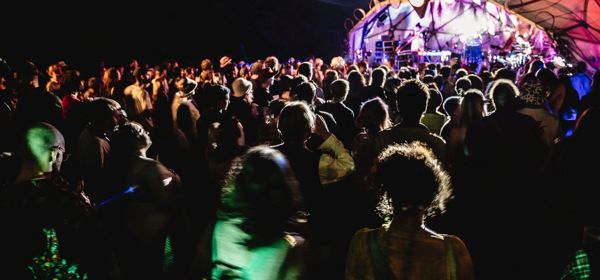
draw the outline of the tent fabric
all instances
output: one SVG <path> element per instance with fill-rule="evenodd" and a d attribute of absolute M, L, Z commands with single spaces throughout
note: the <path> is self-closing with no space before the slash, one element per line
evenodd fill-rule
<path fill-rule="evenodd" d="M 557 42 L 559 49 L 564 48 L 574 59 L 586 61 L 591 66 L 596 69 L 600 69 L 600 0 L 491 0 L 506 8 L 506 10 L 524 17 L 541 27 Z"/>
<path fill-rule="evenodd" d="M 406 40 L 418 33 L 427 30 L 425 48 L 432 50 L 447 48 L 454 41 L 457 34 L 467 35 L 476 31 L 483 35 L 482 40 L 487 41 L 488 45 L 497 45 L 509 39 L 507 30 L 523 28 L 524 24 L 530 26 L 532 31 L 530 41 L 533 45 L 538 44 L 538 50 L 547 50 L 542 44 L 543 38 L 550 38 L 554 48 L 572 61 L 583 60 L 596 69 L 600 69 L 600 0 L 431 0 L 426 2 L 427 8 L 424 18 L 420 18 L 409 3 L 405 1 L 375 1 L 375 5 L 359 20 L 349 32 L 349 50 L 352 56 L 356 56 L 357 52 L 373 50 L 374 40 L 380 40 L 381 36 L 393 33 L 395 39 Z"/>

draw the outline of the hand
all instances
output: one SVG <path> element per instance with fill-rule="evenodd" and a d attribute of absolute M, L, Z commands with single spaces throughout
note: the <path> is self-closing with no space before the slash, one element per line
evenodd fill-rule
<path fill-rule="evenodd" d="M 312 132 L 318 135 L 325 140 L 331 135 L 325 122 L 322 116 L 315 114 L 315 125 Z"/>

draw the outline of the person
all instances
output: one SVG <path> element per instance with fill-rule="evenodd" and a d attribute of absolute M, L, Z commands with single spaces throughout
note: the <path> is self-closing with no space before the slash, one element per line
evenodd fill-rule
<path fill-rule="evenodd" d="M 325 72 L 324 77 L 322 81 L 323 90 L 324 98 L 327 101 L 332 99 L 331 88 L 331 84 L 335 81 L 339 79 L 339 76 L 337 71 L 331 70 L 330 69 Z"/>
<path fill-rule="evenodd" d="M 0 259 L 0 268 L 13 279 L 85 279 L 89 277 L 95 279 L 120 279 L 119 271 L 110 245 L 99 222 L 95 211 L 82 194 L 75 191 L 60 175 L 65 149 L 64 137 L 55 127 L 47 123 L 36 123 L 25 131 L 18 154 L 22 160 L 18 174 L 14 182 L 0 189 L 0 220 L 4 226 L 0 236 L 6 243 L 3 249 L 4 253 Z"/>
<path fill-rule="evenodd" d="M 460 109 L 460 105 L 461 97 L 456 96 L 452 96 L 445 100 L 442 107 L 446 116 L 447 120 L 444 124 L 441 129 L 440 136 L 447 142 L 450 136 L 450 131 L 459 125 L 461 116 L 462 114 Z"/>
<path fill-rule="evenodd" d="M 124 89 L 124 107 L 130 119 L 143 125 L 145 129 L 150 129 L 153 127 L 153 123 L 150 117 L 153 106 L 150 94 L 146 89 L 149 79 L 148 69 L 143 68 L 138 68 L 134 74 L 135 83 Z"/>
<path fill-rule="evenodd" d="M 303 261 L 305 242 L 302 236 L 289 230 L 303 200 L 296 179 L 286 158 L 278 150 L 263 146 L 257 146 L 248 151 L 233 170 L 231 177 L 226 184 L 221 206 L 214 226 L 204 233 L 197 246 L 195 258 L 187 279 L 274 279 L 303 279 Z"/>
<path fill-rule="evenodd" d="M 361 103 L 367 100 L 362 100 L 363 93 L 366 87 L 366 82 L 364 76 L 357 71 L 350 71 L 347 77 L 349 84 L 349 91 L 347 101 L 348 107 L 353 110 L 354 114 L 357 115 L 360 109 Z"/>
<path fill-rule="evenodd" d="M 306 77 L 309 83 L 313 84 L 315 86 L 316 90 L 316 98 L 318 104 L 320 104 L 324 103 L 324 97 L 325 99 L 323 88 L 319 87 L 317 83 L 313 81 L 314 77 L 313 65 L 309 62 L 304 62 L 299 65 L 298 70 L 298 74 L 300 74 Z"/>
<path fill-rule="evenodd" d="M 547 148 L 552 145 L 559 134 L 559 122 L 558 118 L 550 113 L 544 106 L 547 101 L 547 97 L 551 91 L 548 87 L 549 82 L 543 83 L 535 77 L 529 80 L 524 82 L 520 89 L 521 94 L 519 97 L 523 104 L 523 108 L 517 111 L 517 112 L 531 117 L 539 123 L 543 131 Z M 558 80 L 555 76 L 556 84 L 558 84 Z M 544 71 L 539 69 L 538 73 Z"/>
<path fill-rule="evenodd" d="M 571 81 L 573 86 L 577 92 L 579 96 L 579 100 L 582 100 L 585 95 L 590 91 L 592 82 L 589 78 L 585 73 L 587 69 L 587 64 L 583 61 L 579 61 L 576 66 L 576 73 L 571 77 Z"/>
<path fill-rule="evenodd" d="M 113 241 L 118 262 L 124 279 L 142 278 L 147 279 L 162 279 L 165 275 L 164 268 L 170 265 L 164 256 L 167 248 L 173 249 L 170 253 L 177 254 L 177 231 L 174 225 L 185 226 L 179 218 L 179 200 L 178 196 L 180 183 L 179 176 L 157 161 L 146 157 L 146 153 L 152 143 L 148 134 L 140 124 L 133 122 L 128 122 L 116 127 L 111 139 L 111 151 L 104 172 L 104 188 L 101 197 L 101 202 L 96 205 L 99 210 L 110 237 Z"/>
<path fill-rule="evenodd" d="M 441 135 L 441 130 L 447 119 L 444 115 L 439 112 L 439 108 L 442 103 L 443 98 L 441 93 L 435 88 L 430 87 L 429 90 L 430 94 L 430 98 L 427 106 L 426 112 L 421 119 L 421 123 L 427 127 L 431 132 L 437 135 Z"/>
<path fill-rule="evenodd" d="M 384 150 L 387 146 L 396 143 L 419 141 L 425 143 L 431 148 L 438 159 L 443 159 L 445 154 L 445 143 L 443 139 L 429 131 L 429 129 L 420 123 L 421 118 L 425 111 L 429 97 L 429 90 L 425 84 L 415 79 L 411 79 L 403 82 L 398 92 L 396 106 L 402 121 L 391 128 L 379 132 L 375 140 L 376 151 L 379 153 Z"/>
<path fill-rule="evenodd" d="M 376 229 L 361 229 L 354 235 L 348 250 L 346 266 L 346 280 L 361 279 L 474 279 L 471 257 L 467 248 L 459 237 L 436 233 L 425 226 L 426 216 L 445 211 L 445 204 L 451 194 L 449 176 L 443 169 L 440 163 L 426 146 L 417 142 L 406 144 L 396 144 L 388 146 L 377 158 L 377 170 L 376 179 L 391 200 L 391 208 L 388 212 L 393 213 L 393 219 L 390 224 Z M 403 184 L 400 178 L 411 184 Z"/>
<path fill-rule="evenodd" d="M 238 119 L 243 127 L 244 133 L 246 137 L 246 142 L 251 145 L 257 142 L 258 112 L 257 105 L 252 103 L 253 101 L 253 86 L 251 82 L 243 78 L 238 78 L 233 81 L 231 86 L 232 92 L 230 104 L 228 108 L 228 113 Z"/>
<path fill-rule="evenodd" d="M 336 80 L 331 85 L 332 100 L 324 104 L 317 106 L 316 111 L 324 111 L 330 113 L 336 121 L 338 134 L 342 137 L 339 139 L 343 142 L 345 147 L 350 148 L 353 139 L 356 134 L 354 124 L 354 112 L 344 104 L 349 90 L 349 85 L 347 81 L 343 80 Z"/>

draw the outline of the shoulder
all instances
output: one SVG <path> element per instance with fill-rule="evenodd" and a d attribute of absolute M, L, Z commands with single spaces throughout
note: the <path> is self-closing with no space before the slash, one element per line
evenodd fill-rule
<path fill-rule="evenodd" d="M 456 255 L 469 255 L 468 250 L 464 242 L 458 237 L 454 235 L 443 235 L 443 237 L 444 241 L 451 245 Z"/>

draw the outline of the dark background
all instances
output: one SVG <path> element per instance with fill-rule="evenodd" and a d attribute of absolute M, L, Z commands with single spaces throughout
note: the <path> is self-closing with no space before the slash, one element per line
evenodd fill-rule
<path fill-rule="evenodd" d="M 174 0 L 158 2 L 128 3 L 123 0 L 120 4 L 95 1 L 82 1 L 77 4 L 65 4 L 25 2 L 11 3 L 10 7 L 4 3 L 0 9 L 1 34 L 0 55 L 8 60 L 29 59 L 42 65 L 62 60 L 74 66 L 84 67 L 104 61 L 108 64 L 126 64 L 132 57 L 147 63 L 158 63 L 164 60 L 176 59 L 184 63 L 198 64 L 202 58 L 212 58 L 214 63 L 225 54 L 235 59 L 252 61 L 271 55 L 276 55 L 283 61 L 290 57 L 303 58 L 312 55 L 323 57 L 327 62 L 332 56 L 345 54 L 346 36 L 344 21 L 356 7 L 366 8 L 368 0 L 251 0 L 245 1 L 223 0 L 202 0 L 189 3 L 184 3 Z"/>

